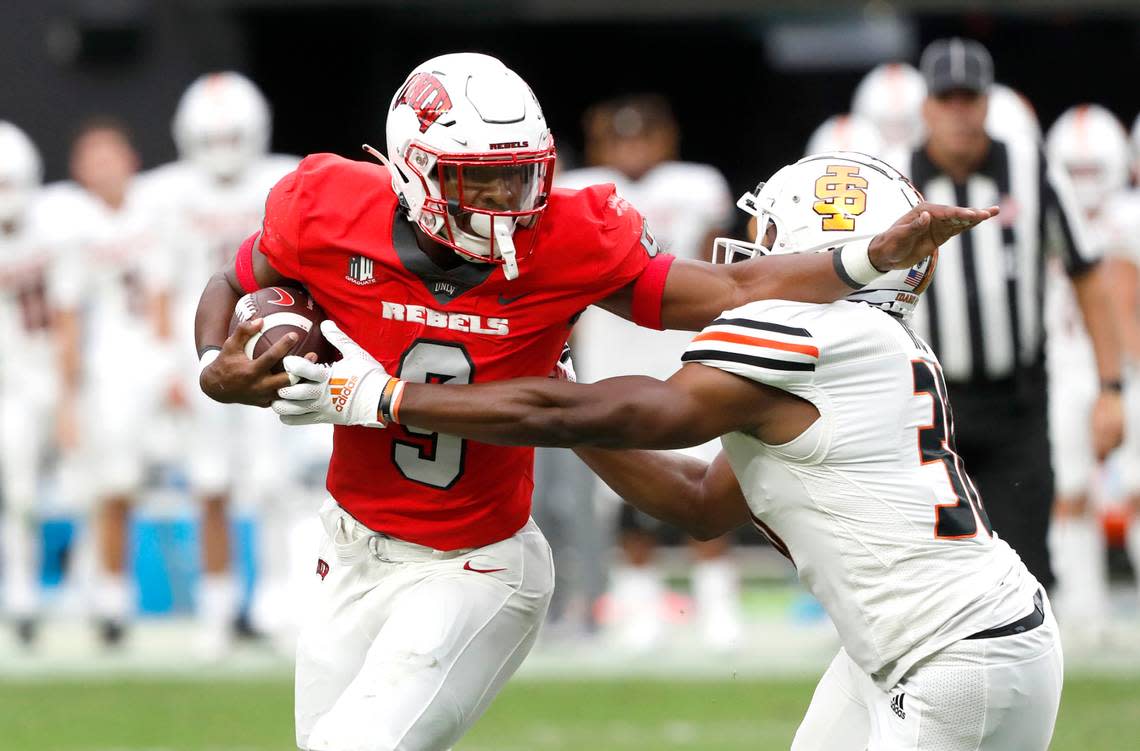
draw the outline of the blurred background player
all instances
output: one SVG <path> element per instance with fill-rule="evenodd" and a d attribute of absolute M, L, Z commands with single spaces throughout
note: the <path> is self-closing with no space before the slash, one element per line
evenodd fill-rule
<path fill-rule="evenodd" d="M 555 186 L 576 189 L 609 182 L 644 215 L 662 249 L 678 257 L 707 260 L 711 257 L 712 240 L 729 226 L 733 204 L 727 183 L 716 167 L 680 161 L 680 130 L 668 101 L 654 93 L 619 97 L 592 106 L 583 117 L 586 168 L 561 173 Z M 614 627 L 612 633 L 620 645 L 646 650 L 658 644 L 664 635 L 667 611 L 667 590 L 655 557 L 662 526 L 655 520 L 623 503 L 619 512 L 619 543 L 624 560 L 611 570 L 609 591 L 603 616 Z M 575 360 L 581 378 L 588 382 L 634 373 L 668 377 L 692 335 L 686 332 L 649 331 L 596 308 L 585 312 L 575 327 Z M 711 542 L 691 542 L 696 561 L 692 571 L 692 591 L 701 636 L 707 645 L 725 649 L 735 644 L 740 634 L 739 573 L 729 554 L 728 537 Z M 598 495 L 610 507 L 617 498 L 604 484 L 594 480 Z M 692 450 L 708 460 L 716 454 L 716 444 Z"/>
<path fill-rule="evenodd" d="M 55 275 L 59 291 L 63 390 L 59 405 L 61 450 L 68 453 L 80 451 L 83 488 L 76 488 L 95 502 L 93 534 L 97 557 L 93 607 L 105 644 L 118 644 L 135 599 L 127 580 L 129 511 L 143 484 L 147 441 L 158 397 L 156 385 L 165 379 L 157 332 L 158 311 L 163 308 L 169 279 L 162 250 L 161 235 L 147 189 L 136 176 L 140 162 L 124 125 L 112 119 L 99 117 L 84 124 L 73 141 L 70 166 L 74 182 L 54 188 L 46 200 L 54 216 L 66 216 L 66 236 Z M 129 371 L 123 369 L 126 362 L 136 363 Z"/>
<path fill-rule="evenodd" d="M 1033 105 L 1023 94 L 1004 84 L 995 82 L 989 88 L 985 130 L 997 139 L 1012 145 L 1032 147 L 1041 145 L 1042 140 L 1042 129 Z"/>
<path fill-rule="evenodd" d="M 853 151 L 881 157 L 887 150 L 879 129 L 869 120 L 861 116 L 852 114 L 838 114 L 827 119 L 814 131 L 807 144 L 805 155 L 834 151 Z"/>
<path fill-rule="evenodd" d="M 1075 295 L 1058 258 L 1049 258 L 1045 296 L 1046 360 L 1048 379 L 1049 428 L 1055 484 L 1055 497 L 1049 540 L 1059 598 L 1059 616 L 1068 633 L 1085 635 L 1095 639 L 1108 619 L 1108 601 L 1105 541 L 1098 517 L 1097 467 L 1104 456 L 1104 447 L 1094 446 L 1091 420 L 1098 389 L 1096 360 Z M 1045 143 L 1048 161 L 1065 169 L 1072 181 L 1076 202 L 1087 222 L 1090 244 L 1098 255 L 1108 250 L 1104 220 L 1110 199 L 1126 187 L 1128 180 L 1129 146 L 1126 131 L 1113 114 L 1099 105 L 1081 104 L 1066 111 L 1049 130 Z"/>
<path fill-rule="evenodd" d="M 52 254 L 45 227 L 34 206 L 40 192 L 42 169 L 39 153 L 26 134 L 10 122 L 0 121 L 0 338 L 4 351 L 0 355 L 0 472 L 0 567 L 2 575 L 4 614 L 13 621 L 20 641 L 28 645 L 35 639 L 38 615 L 37 570 L 39 556 L 37 507 L 44 463 L 50 453 L 57 387 L 57 363 L 49 289 Z"/>
<path fill-rule="evenodd" d="M 1104 209 L 1101 224 L 1106 236 L 1106 251 L 1114 263 L 1112 285 L 1116 316 L 1125 362 L 1125 441 L 1118 455 L 1119 479 L 1127 507 L 1124 516 L 1126 523 L 1124 545 L 1134 573 L 1140 571 L 1140 237 L 1135 228 L 1135 217 L 1140 215 L 1140 149 L 1140 115 L 1132 126 L 1130 137 L 1130 158 L 1132 186 L 1111 197 Z M 1140 588 L 1140 577 L 1134 577 L 1134 581 Z"/>
<path fill-rule="evenodd" d="M 926 85 L 920 73 L 908 63 L 895 62 L 880 65 L 871 70 L 862 80 L 854 92 L 851 107 L 851 113 L 869 122 L 878 130 L 885 150 L 889 153 L 912 149 L 922 142 L 924 130 L 921 111 L 926 94 Z M 809 153 L 822 151 L 824 149 L 809 149 Z"/>
<path fill-rule="evenodd" d="M 1085 238 L 1084 222 L 1065 172 L 1047 163 L 1029 128 L 991 135 L 985 127 L 994 67 L 987 49 L 975 41 L 955 38 L 935 41 L 923 52 L 921 67 L 929 92 L 922 107 L 927 139 L 900 167 L 929 201 L 972 200 L 1004 207 L 997 223 L 961 234 L 941 249 L 938 274 L 917 310 L 914 327 L 931 345 L 941 361 L 959 420 L 958 447 L 987 505 L 994 529 L 1015 548 L 1039 581 L 1052 585 L 1046 539 L 1053 488 L 1047 430 L 1041 295 L 1044 283 L 1041 272 L 1047 252 L 1058 253 L 1073 284 L 1092 340 L 1102 385 L 1094 410 L 1097 429 L 1106 445 L 1119 439 L 1119 393 L 1112 388 L 1120 378 L 1115 336 L 1096 254 Z"/>
<path fill-rule="evenodd" d="M 176 372 L 165 400 L 178 425 L 190 487 L 202 509 L 200 533 L 201 571 L 196 605 L 201 627 L 197 648 L 202 657 L 214 657 L 225 651 L 234 632 L 248 633 L 248 623 L 239 617 L 241 597 L 231 562 L 230 501 L 237 494 L 246 504 L 272 498 L 275 502 L 260 504 L 268 515 L 289 513 L 285 490 L 291 479 L 271 463 L 286 439 L 283 428 L 266 412 L 232 409 L 208 399 L 198 388 L 196 354 L 192 348 L 194 315 L 200 292 L 215 270 L 225 264 L 242 241 L 260 226 L 265 197 L 274 184 L 298 165 L 295 157 L 269 154 L 272 115 L 265 97 L 249 79 L 235 72 L 216 72 L 199 77 L 182 95 L 171 125 L 179 161 L 156 169 L 148 179 L 160 202 L 165 222 L 168 262 L 179 269 L 179 284 L 172 291 L 171 306 L 162 327 L 175 352 Z M 235 456 L 227 439 L 236 433 L 257 437 L 246 442 L 265 449 Z M 273 544 L 257 545 L 259 552 L 284 550 L 283 535 L 272 535 Z M 282 567 L 270 564 L 262 567 L 268 579 Z M 258 526 L 260 533 L 284 531 L 271 524 Z"/>

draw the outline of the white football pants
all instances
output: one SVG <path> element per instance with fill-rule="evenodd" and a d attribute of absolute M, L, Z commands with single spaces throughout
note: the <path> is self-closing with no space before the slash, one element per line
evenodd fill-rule
<path fill-rule="evenodd" d="M 295 706 L 298 747 L 310 751 L 443 751 L 451 747 L 478 718 L 521 663 L 535 642 L 553 591 L 553 565 L 548 544 L 533 520 L 508 539 L 482 548 L 442 552 L 375 534 L 354 520 L 330 499 L 320 511 L 326 534 L 316 566 L 315 598 L 303 606 L 310 612 L 298 644 Z"/>
<path fill-rule="evenodd" d="M 887 692 L 882 689 L 841 649 L 818 684 L 811 703 L 792 745 L 792 751 L 1011 751 L 1045 751 L 1050 744 L 1059 704 L 1063 677 L 1062 648 L 1051 609 L 1046 600 L 1044 624 L 1023 634 L 986 639 L 961 640 L 921 661 Z"/>

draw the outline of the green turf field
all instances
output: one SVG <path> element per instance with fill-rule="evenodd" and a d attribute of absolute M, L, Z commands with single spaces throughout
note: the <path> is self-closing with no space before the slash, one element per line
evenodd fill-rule
<path fill-rule="evenodd" d="M 710 751 L 785 749 L 811 694 L 812 681 L 755 681 L 711 682 L 653 681 L 548 682 L 523 680 L 512 683 L 456 751 L 521 751 L 525 750 L 624 751 L 671 748 Z M 0 681 L 0 747 L 6 751 L 282 751 L 292 750 L 291 687 L 287 682 L 222 679 L 211 682 L 137 679 L 126 681 Z M 1068 679 L 1053 749 L 1057 751 L 1100 751 L 1140 748 L 1140 679 Z"/>

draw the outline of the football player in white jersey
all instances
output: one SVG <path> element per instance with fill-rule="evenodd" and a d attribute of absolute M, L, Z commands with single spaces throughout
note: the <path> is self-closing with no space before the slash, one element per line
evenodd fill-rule
<path fill-rule="evenodd" d="M 559 174 L 554 180 L 557 187 L 576 189 L 609 182 L 646 217 L 660 246 L 677 257 L 707 260 L 713 238 L 727 227 L 731 215 L 732 197 L 723 174 L 710 165 L 679 161 L 679 128 L 667 100 L 655 95 L 634 95 L 600 103 L 589 109 L 584 119 L 587 140 L 585 153 L 592 166 Z M 656 646 L 665 635 L 667 601 L 664 574 L 656 564 L 656 550 L 662 531 L 658 522 L 625 505 L 602 484 L 597 483 L 601 497 L 619 509 L 619 540 L 625 559 L 612 569 L 603 620 L 609 622 L 611 636 L 624 647 L 644 650 Z M 576 364 L 584 380 L 593 381 L 618 375 L 645 373 L 667 378 L 690 336 L 682 332 L 649 330 L 594 307 L 586 310 L 575 327 Z M 716 648 L 731 648 L 740 635 L 738 570 L 729 553 L 728 540 L 692 543 L 695 562 L 692 573 L 696 618 L 704 642 Z M 695 449 L 696 455 L 712 458 L 716 446 Z M 540 466 L 551 453 L 539 451 Z"/>
<path fill-rule="evenodd" d="M 297 158 L 269 153 L 271 115 L 267 99 L 249 79 L 235 72 L 217 72 L 198 77 L 185 91 L 174 114 L 172 132 L 180 160 L 156 169 L 147 177 L 169 223 L 166 251 L 180 270 L 166 329 L 170 342 L 192 341 L 194 317 L 200 290 L 240 243 L 260 226 L 265 197 L 274 184 L 297 166 Z M 179 361 L 167 402 L 176 424 L 185 423 L 186 461 L 191 488 L 202 507 L 201 559 L 202 571 L 197 606 L 201 629 L 197 647 L 203 657 L 215 657 L 226 649 L 239 615 L 239 588 L 231 570 L 228 510 L 238 481 L 253 492 L 280 498 L 283 478 L 274 469 L 274 440 L 284 432 L 264 413 L 230 409 L 205 397 L 197 386 L 198 367 L 193 349 L 179 345 Z M 266 449 L 253 455 L 236 456 L 225 437 L 240 429 L 257 438 L 253 441 Z M 266 549 L 282 548 L 278 540 Z M 278 567 L 266 566 L 266 576 Z M 257 500 L 239 492 L 248 502 Z"/>
<path fill-rule="evenodd" d="M 1093 407 L 1100 387 L 1093 350 L 1072 288 L 1057 259 L 1050 259 L 1045 302 L 1046 360 L 1049 383 L 1049 425 L 1056 493 L 1049 538 L 1058 587 L 1058 611 L 1067 631 L 1094 639 L 1103 630 L 1108 614 L 1106 554 L 1096 506 L 1090 505 L 1096 467 L 1108 449 L 1095 445 L 1090 425 Z M 1091 241 L 1102 254 L 1107 244 L 1104 210 L 1110 199 L 1127 185 L 1129 146 L 1126 131 L 1113 114 L 1099 105 L 1082 104 L 1067 110 L 1050 129 L 1045 142 L 1048 160 L 1065 168 L 1072 180 L 1075 197 L 1084 213 Z"/>
<path fill-rule="evenodd" d="M 66 232 L 53 274 L 59 293 L 63 390 L 59 405 L 61 449 L 71 455 L 78 448 L 85 489 L 96 503 L 94 528 L 99 561 L 93 604 L 106 644 L 119 643 L 133 600 L 126 576 L 128 513 L 143 482 L 148 428 L 157 396 L 154 389 L 163 363 L 156 353 L 155 311 L 161 307 L 169 279 L 160 249 L 160 234 L 146 189 L 135 179 L 139 161 L 124 125 L 101 117 L 82 126 L 71 148 L 71 171 L 75 182 L 51 188 L 45 201 L 54 216 L 67 216 Z M 133 363 L 129 379 L 122 372 L 123 362 Z"/>
<path fill-rule="evenodd" d="M 51 276 L 52 245 L 42 214 L 35 206 L 41 185 L 42 171 L 40 155 L 27 135 L 14 124 L 0 120 L 0 337 L 6 353 L 0 357 L 0 480 L 0 569 L 3 573 L 3 613 L 14 622 L 20 640 L 27 645 L 35 639 L 38 609 L 35 575 L 36 545 L 35 512 L 41 472 L 52 437 L 57 393 L 57 360 L 52 323 Z"/>
<path fill-rule="evenodd" d="M 862 116 L 853 114 L 838 114 L 827 119 L 810 135 L 804 155 L 834 151 L 852 151 L 864 153 L 874 156 L 882 157 L 886 150 L 885 142 L 878 128 L 869 120 Z"/>
<path fill-rule="evenodd" d="M 897 62 L 879 65 L 866 75 L 854 91 L 851 107 L 851 113 L 872 123 L 879 131 L 885 149 L 889 152 L 912 149 L 920 143 L 924 133 L 924 127 L 921 112 L 922 104 L 926 96 L 926 84 L 921 74 L 911 65 Z"/>
<path fill-rule="evenodd" d="M 1117 312 L 1117 325 L 1129 365 L 1125 373 L 1125 440 L 1118 455 L 1121 484 L 1130 505 L 1130 517 L 1125 544 L 1134 571 L 1140 571 L 1140 237 L 1135 230 L 1134 219 L 1140 212 L 1140 171 L 1140 115 L 1134 122 L 1130 133 L 1131 158 L 1134 186 L 1129 189 L 1120 191 L 1109 199 L 1102 212 L 1101 225 L 1105 235 L 1105 249 L 1114 266 L 1112 291 Z M 1136 583 L 1140 587 L 1140 576 Z"/>
<path fill-rule="evenodd" d="M 801 581 L 819 599 L 837 627 L 843 645 L 817 689 L 791 748 L 835 751 L 871 749 L 1043 751 L 1048 747 L 1060 698 L 1063 668 L 1060 641 L 1046 595 L 1014 551 L 991 531 L 983 504 L 955 451 L 954 424 L 938 359 L 905 323 L 933 274 L 936 257 L 886 275 L 847 266 L 836 253 L 836 265 L 860 287 L 847 300 L 825 305 L 760 300 L 727 311 L 691 341 L 681 369 L 666 382 L 631 376 L 587 385 L 532 379 L 466 386 L 402 384 L 392 420 L 487 442 L 593 446 L 579 452 L 623 497 L 706 537 L 751 520 L 795 565 Z M 819 252 L 860 245 L 922 199 L 904 176 L 877 159 L 850 152 L 810 156 L 781 170 L 738 204 L 758 217 L 762 245 L 723 241 L 727 256 Z M 720 434 L 725 450 L 710 464 L 674 453 L 610 452 L 598 448 L 670 448 L 695 444 Z M 292 413 L 288 390 L 274 410 Z"/>

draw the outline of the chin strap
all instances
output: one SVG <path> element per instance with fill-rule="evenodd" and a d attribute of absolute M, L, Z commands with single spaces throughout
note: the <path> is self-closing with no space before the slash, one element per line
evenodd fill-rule
<path fill-rule="evenodd" d="M 512 231 L 504 226 L 496 225 L 494 232 L 494 242 L 504 263 L 504 275 L 507 280 L 512 280 L 518 277 L 519 273 L 516 257 L 516 249 L 513 242 Z"/>

